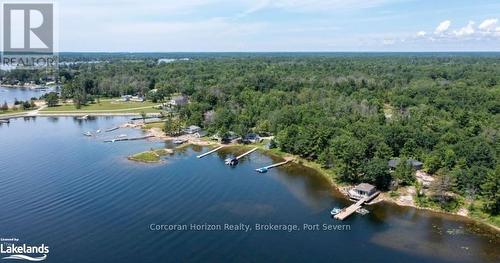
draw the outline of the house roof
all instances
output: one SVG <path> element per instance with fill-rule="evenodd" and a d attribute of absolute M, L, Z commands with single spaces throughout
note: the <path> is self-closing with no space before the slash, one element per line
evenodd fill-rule
<path fill-rule="evenodd" d="M 399 163 L 400 160 L 398 159 L 392 159 L 388 161 L 388 165 L 392 168 L 396 168 Z M 423 163 L 417 160 L 411 159 L 410 158 L 407 162 L 413 166 L 413 167 L 422 166 L 423 164 Z"/>
<path fill-rule="evenodd" d="M 175 96 L 171 98 L 171 100 L 178 101 L 187 101 L 187 97 L 182 95 L 178 95 L 180 96 Z"/>
<path fill-rule="evenodd" d="M 372 192 L 370 191 L 375 190 L 375 186 L 374 186 L 370 184 L 364 183 L 362 183 L 358 185 L 354 188 L 356 189 L 364 192 Z"/>

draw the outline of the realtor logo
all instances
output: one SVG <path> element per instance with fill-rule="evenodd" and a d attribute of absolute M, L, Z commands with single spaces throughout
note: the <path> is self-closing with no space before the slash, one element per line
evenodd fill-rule
<path fill-rule="evenodd" d="M 4 54 L 13 52 L 18 53 L 52 53 L 54 49 L 54 29 L 53 4 L 47 3 L 5 3 L 3 6 L 3 48 Z"/>
<path fill-rule="evenodd" d="M 2 40 L 1 42 L 3 46 L 2 51 L 1 67 L 4 69 L 32 69 L 49 68 L 56 69 L 58 65 L 57 51 L 54 30 L 55 26 L 54 3 L 4 3 L 2 6 Z"/>

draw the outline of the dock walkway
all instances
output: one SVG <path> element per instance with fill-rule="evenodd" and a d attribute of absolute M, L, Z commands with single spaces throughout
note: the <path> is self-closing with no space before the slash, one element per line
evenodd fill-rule
<path fill-rule="evenodd" d="M 288 160 L 286 161 L 274 164 L 259 168 L 255 169 L 256 171 L 260 173 L 264 173 L 268 171 L 269 169 L 283 165 L 284 165 L 290 162 L 292 160 Z"/>
<path fill-rule="evenodd" d="M 221 149 L 225 146 L 221 146 L 217 148 L 203 154 L 197 156 L 197 158 L 202 158 Z"/>
<path fill-rule="evenodd" d="M 240 155 L 236 157 L 237 160 L 253 152 L 257 150 L 259 148 L 255 148 L 251 150 Z"/>
<path fill-rule="evenodd" d="M 148 135 L 146 136 L 137 137 L 127 138 L 117 138 L 109 140 L 105 140 L 104 142 L 111 142 L 128 141 L 141 140 L 151 138 L 155 136 L 153 135 Z"/>
<path fill-rule="evenodd" d="M 343 220 L 350 216 L 352 214 L 357 210 L 362 207 L 362 205 L 376 197 L 380 192 L 376 192 L 370 196 L 365 197 L 361 199 L 355 203 L 346 208 L 342 209 L 342 211 L 336 215 L 335 214 L 334 218 L 339 220 Z"/>

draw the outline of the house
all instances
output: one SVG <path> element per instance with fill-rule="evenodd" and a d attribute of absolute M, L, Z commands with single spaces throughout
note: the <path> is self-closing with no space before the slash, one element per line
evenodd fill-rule
<path fill-rule="evenodd" d="M 190 126 L 184 129 L 184 132 L 189 134 L 193 134 L 201 131 L 201 128 L 197 126 L 193 125 Z"/>
<path fill-rule="evenodd" d="M 181 95 L 179 96 L 175 96 L 170 100 L 168 104 L 172 106 L 183 106 L 187 104 L 188 104 L 188 98 L 185 96 Z"/>
<path fill-rule="evenodd" d="M 199 131 L 195 133 L 194 132 L 195 137 L 200 138 L 207 136 L 209 134 L 205 131 L 201 130 Z"/>
<path fill-rule="evenodd" d="M 243 142 L 254 143 L 262 141 L 262 140 L 259 135 L 258 135 L 255 133 L 249 133 L 244 137 Z"/>
<path fill-rule="evenodd" d="M 130 101 L 132 97 L 132 95 L 123 95 L 119 101 L 126 101 L 124 102 L 129 101 Z"/>
<path fill-rule="evenodd" d="M 408 161 L 407 159 L 407 163 L 411 165 L 415 170 L 421 170 L 423 167 L 423 163 L 419 161 L 413 159 L 409 159 Z M 392 159 L 388 161 L 388 165 L 391 170 L 395 170 L 398 165 L 400 160 L 398 159 Z"/>
<path fill-rule="evenodd" d="M 348 193 L 349 197 L 353 199 L 358 200 L 368 197 L 374 197 L 379 193 L 376 188 L 376 187 L 370 184 L 364 183 L 362 183 L 349 190 Z"/>
<path fill-rule="evenodd" d="M 139 96 L 133 96 L 128 100 L 132 101 L 137 102 L 144 102 L 144 98 Z"/>
<path fill-rule="evenodd" d="M 212 140 L 217 140 L 222 143 L 230 143 L 235 140 L 239 138 L 238 135 L 233 132 L 229 131 L 231 132 L 226 133 L 225 135 L 221 137 L 219 133 L 216 134 L 211 137 Z"/>

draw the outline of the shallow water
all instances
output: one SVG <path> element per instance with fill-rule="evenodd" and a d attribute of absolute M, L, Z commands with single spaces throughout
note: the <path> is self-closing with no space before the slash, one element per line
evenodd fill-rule
<path fill-rule="evenodd" d="M 236 154 L 237 150 L 225 150 L 198 160 L 195 156 L 208 149 L 201 147 L 188 147 L 167 158 L 163 163 L 150 165 L 131 162 L 125 157 L 137 152 L 165 146 L 164 142 L 140 141 L 106 143 L 102 141 L 121 134 L 132 136 L 141 134 L 140 130 L 122 129 L 90 138 L 82 135 L 83 132 L 109 128 L 127 121 L 127 117 L 99 118 L 82 121 L 71 117 L 49 118 L 38 117 L 13 120 L 0 126 L 0 238 L 14 237 L 27 244 L 45 244 L 51 247 L 46 262 L 169 262 L 192 261 L 271 262 L 494 262 L 500 261 L 498 249 L 500 237 L 489 229 L 463 218 L 445 215 L 382 203 L 367 207 L 370 213 L 364 216 L 355 214 L 343 222 L 331 219 L 329 212 L 332 207 L 346 205 L 350 203 L 330 187 L 328 181 L 311 169 L 294 164 L 270 170 L 267 174 L 256 173 L 254 169 L 275 162 L 272 157 L 256 152 L 246 157 L 235 167 L 227 167 L 223 161 L 228 155 Z M 253 227 L 257 224 L 297 224 L 301 230 L 292 232 L 282 231 L 151 231 L 150 224 L 167 225 L 213 224 L 218 225 L 246 223 Z M 318 231 L 302 229 L 304 223 L 337 226 L 348 225 L 351 230 L 337 231 Z"/>

